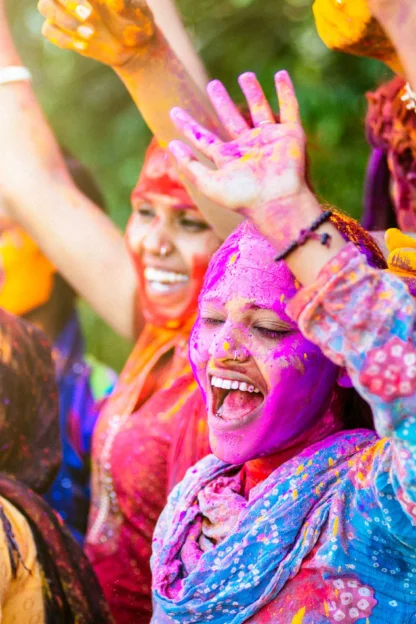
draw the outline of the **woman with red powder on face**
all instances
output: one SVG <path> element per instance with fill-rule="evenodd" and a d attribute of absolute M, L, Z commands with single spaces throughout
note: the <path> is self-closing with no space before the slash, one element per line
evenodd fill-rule
<path fill-rule="evenodd" d="M 195 318 L 197 299 L 208 262 L 219 241 L 180 183 L 167 155 L 154 143 L 149 149 L 139 182 L 132 195 L 133 213 L 126 230 L 126 239 L 137 268 L 139 298 L 146 320 L 146 324 L 120 376 L 119 382 L 103 409 L 95 429 L 93 442 L 92 501 L 86 544 L 86 551 L 103 588 L 117 622 L 148 622 L 151 614 L 150 592 L 151 586 L 150 568 L 151 540 L 156 521 L 166 501 L 169 475 L 168 462 L 176 440 L 185 455 L 173 467 L 178 479 L 197 460 L 209 452 L 203 406 L 200 400 L 195 422 L 185 423 L 196 434 L 191 436 L 191 449 L 185 449 L 178 438 L 183 424 L 176 421 L 179 408 L 189 399 L 194 402 L 197 389 L 188 361 L 188 337 Z"/>
<path fill-rule="evenodd" d="M 154 623 L 274 624 L 413 623 L 416 587 L 413 571 L 416 554 L 415 517 L 416 450 L 415 403 L 416 391 L 415 302 L 402 280 L 385 272 L 382 254 L 357 222 L 335 211 L 323 211 L 305 181 L 305 137 L 292 84 L 286 72 L 278 72 L 276 79 L 281 121 L 277 124 L 254 74 L 244 74 L 239 81 L 250 108 L 254 129 L 249 128 L 219 81 L 211 83 L 207 92 L 233 139 L 225 142 L 193 120 L 184 110 L 175 109 L 171 115 L 184 137 L 207 156 L 215 168 L 202 166 L 189 146 L 176 140 L 169 146 L 183 172 L 207 195 L 248 219 L 227 239 L 210 264 L 199 302 L 199 314 L 190 341 L 190 360 L 206 401 L 212 454 L 193 467 L 173 492 L 156 528 L 152 555 Z M 357 393 L 371 406 L 376 433 L 365 419 L 365 405 Z"/>
<path fill-rule="evenodd" d="M 119 233 L 70 183 L 55 144 L 26 82 L 3 85 L 0 91 L 0 105 L 9 121 L 0 129 L 9 145 L 9 160 L 19 159 L 20 171 L 27 173 L 22 181 L 10 163 L 4 163 L 0 185 L 16 220 L 35 238 L 65 276 L 120 333 L 136 335 L 138 339 L 111 398 L 105 403 L 94 433 L 92 465 L 92 503 L 86 549 L 117 622 L 149 622 L 151 615 L 149 558 L 153 528 L 167 498 L 168 480 L 180 478 L 186 468 L 208 451 L 206 431 L 199 393 L 188 363 L 187 342 L 196 311 L 196 302 L 208 260 L 222 240 L 211 228 L 180 181 L 166 153 L 154 141 L 149 149 L 138 184 L 132 195 L 133 211 L 126 231 L 126 240 L 132 262 L 122 246 Z M 119 52 L 120 71 L 127 71 L 126 53 L 139 65 L 142 79 L 135 97 L 159 141 L 166 141 L 177 133 L 167 114 L 171 103 L 194 103 L 194 112 L 206 120 L 215 118 L 208 106 L 155 25 L 145 3 L 135 3 L 142 7 L 142 26 L 147 36 Z M 86 2 L 80 2 L 84 12 L 70 3 L 43 3 L 42 12 L 55 8 L 55 18 L 76 19 L 79 29 L 85 21 Z M 190 422 L 176 422 L 176 413 L 188 397 L 196 419 Z M 15 54 L 2 52 L 2 66 L 19 64 Z M 114 27 L 127 16 L 123 10 L 123 16 L 114 12 Z M 94 31 L 99 38 L 100 23 L 98 19 Z M 152 81 L 143 83 L 150 70 Z M 162 84 L 165 100 L 160 102 Z M 36 127 L 36 141 L 30 132 Z M 97 14 L 104 6 L 97 3 Z"/>

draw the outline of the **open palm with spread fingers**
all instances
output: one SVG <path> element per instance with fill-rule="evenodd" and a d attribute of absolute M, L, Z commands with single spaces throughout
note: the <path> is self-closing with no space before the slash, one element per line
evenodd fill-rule
<path fill-rule="evenodd" d="M 218 115 L 232 140 L 225 142 L 198 124 L 183 109 L 173 109 L 171 116 L 178 129 L 189 142 L 215 165 L 217 169 L 211 169 L 199 162 L 191 148 L 181 141 L 173 141 L 168 147 L 176 159 L 181 171 L 206 195 L 217 203 L 251 218 L 261 231 L 265 228 L 266 206 L 280 204 L 279 213 L 287 211 L 287 202 L 291 203 L 304 193 L 306 188 L 305 177 L 305 135 L 301 125 L 298 104 L 290 78 L 284 70 L 276 74 L 275 79 L 280 108 L 280 122 L 276 122 L 274 116 L 255 75 L 251 73 L 242 74 L 239 82 L 248 104 L 254 127 L 250 128 L 221 83 L 217 81 L 210 82 L 207 91 Z"/>
<path fill-rule="evenodd" d="M 145 0 L 40 0 L 38 4 L 39 11 L 46 19 L 42 31 L 43 35 L 50 41 L 59 47 L 74 50 L 84 55 L 114 67 L 118 67 L 128 62 L 130 58 L 138 54 L 143 54 L 154 37 L 156 30 L 152 13 Z"/>

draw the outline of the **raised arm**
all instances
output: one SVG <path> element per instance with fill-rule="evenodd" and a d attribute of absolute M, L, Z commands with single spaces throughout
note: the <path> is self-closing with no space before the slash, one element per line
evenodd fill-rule
<path fill-rule="evenodd" d="M 51 42 L 60 47 L 73 50 L 110 66 L 123 81 L 150 129 L 162 146 L 178 135 L 169 117 L 169 111 L 174 106 L 185 105 L 203 124 L 220 129 L 213 110 L 205 93 L 196 84 L 203 85 L 205 78 L 201 64 L 197 68 L 197 57 L 171 0 L 152 0 L 149 4 L 143 0 L 120 0 L 116 3 L 97 0 L 75 2 L 71 0 L 39 0 L 39 10 L 46 19 L 42 32 Z M 168 30 L 168 37 L 176 49 L 172 48 L 161 29 L 156 25 L 150 4 L 155 10 L 158 23 Z M 178 59 L 181 55 L 185 62 Z"/>
<path fill-rule="evenodd" d="M 377 19 L 389 36 L 400 58 L 401 64 L 404 69 L 405 76 L 414 91 L 416 92 L 416 2 L 413 0 L 369 0 L 369 4 L 373 14 Z"/>
<path fill-rule="evenodd" d="M 76 188 L 69 176 L 55 139 L 42 113 L 28 81 L 0 84 L 0 191 L 6 203 L 11 216 L 21 223 L 59 270 L 74 287 L 116 331 L 125 336 L 133 337 L 136 278 L 121 234 L 107 217 L 83 195 Z M 4 0 L 0 0 L 0 72 L 5 67 L 22 65 L 10 35 L 5 13 Z"/>
<path fill-rule="evenodd" d="M 172 50 L 174 50 L 177 56 L 194 82 L 202 93 L 205 93 L 205 89 L 208 82 L 208 75 L 204 65 L 196 50 L 191 38 L 182 21 L 174 0 L 148 0 L 148 4 L 154 15 L 156 24 L 163 33 Z"/>
<path fill-rule="evenodd" d="M 39 0 L 39 10 L 47 18 L 42 32 L 51 42 L 62 48 L 72 50 L 110 66 L 124 83 L 144 119 L 161 146 L 164 147 L 179 134 L 169 115 L 171 108 L 182 105 L 201 123 L 220 134 L 225 133 L 204 90 L 205 76 L 200 61 L 180 20 L 172 0 L 120 0 L 116 3 L 97 0 L 79 0 L 78 4 L 72 0 Z M 218 220 L 218 207 L 189 182 L 187 186 L 194 201 L 220 236 L 227 236 L 239 221 L 238 216 L 223 210 Z M 157 22 L 166 32 L 157 27 L 149 5 L 154 9 Z"/>
<path fill-rule="evenodd" d="M 401 279 L 383 271 L 372 269 L 354 245 L 350 243 L 323 268 L 315 282 L 299 293 L 289 306 L 288 312 L 298 323 L 303 334 L 322 349 L 327 356 L 339 365 L 346 367 L 356 389 L 371 407 L 376 431 L 384 441 L 373 461 L 371 473 L 371 483 L 376 499 L 386 516 L 388 530 L 394 533 L 402 541 L 415 546 L 414 524 L 416 519 L 416 304 Z M 397 503 L 409 521 L 404 522 Z"/>

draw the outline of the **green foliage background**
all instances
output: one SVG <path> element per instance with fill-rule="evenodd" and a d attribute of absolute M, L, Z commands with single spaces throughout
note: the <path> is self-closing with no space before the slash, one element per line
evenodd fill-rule
<path fill-rule="evenodd" d="M 235 98 L 242 101 L 236 78 L 242 71 L 251 70 L 256 72 L 272 102 L 277 104 L 273 89 L 273 73 L 280 68 L 289 69 L 296 86 L 304 122 L 308 133 L 312 180 L 318 195 L 357 217 L 360 216 L 363 179 L 368 151 L 364 136 L 365 92 L 390 76 L 388 70 L 377 62 L 328 51 L 318 37 L 314 26 L 310 0 L 178 0 L 178 6 L 211 75 L 224 81 Z M 120 228 L 124 228 L 129 214 L 129 195 L 137 177 L 150 134 L 123 86 L 109 69 L 69 52 L 62 51 L 42 40 L 40 33 L 42 19 L 37 12 L 35 0 L 10 0 L 9 9 L 16 40 L 24 61 L 33 72 L 36 93 L 60 142 L 90 167 L 104 190 L 110 215 Z M 80 304 L 90 352 L 119 369 L 126 357 L 130 346 L 113 334 L 85 304 Z"/>

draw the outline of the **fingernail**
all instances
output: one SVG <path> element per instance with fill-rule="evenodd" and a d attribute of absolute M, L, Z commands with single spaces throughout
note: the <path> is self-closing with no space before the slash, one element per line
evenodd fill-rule
<path fill-rule="evenodd" d="M 253 72 L 245 72 L 239 76 L 238 80 L 239 82 L 242 81 L 244 82 L 249 81 L 256 80 L 256 74 Z"/>
<path fill-rule="evenodd" d="M 219 89 L 223 88 L 223 84 L 218 80 L 213 80 L 209 82 L 206 88 L 206 89 L 208 93 L 212 92 L 216 92 Z"/>
<path fill-rule="evenodd" d="M 75 9 L 75 13 L 80 19 L 86 21 L 84 20 L 88 19 L 91 14 L 92 10 L 82 5 L 78 5 Z"/>
<path fill-rule="evenodd" d="M 182 120 L 186 119 L 186 115 L 184 111 L 179 107 L 175 107 L 170 111 L 170 115 L 172 119 L 177 119 Z"/>
<path fill-rule="evenodd" d="M 81 50 L 85 50 L 87 47 L 87 43 L 82 41 L 77 40 L 73 42 L 73 45 L 76 49 Z"/>
<path fill-rule="evenodd" d="M 276 79 L 286 78 L 288 76 L 288 72 L 285 70 L 279 70 L 275 75 Z"/>
<path fill-rule="evenodd" d="M 93 35 L 95 33 L 95 29 L 92 27 L 86 25 L 82 25 L 77 28 L 77 32 L 82 38 L 86 39 L 90 39 Z"/>

